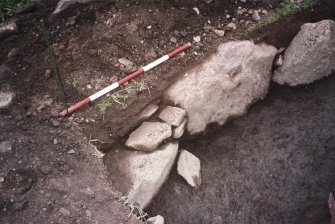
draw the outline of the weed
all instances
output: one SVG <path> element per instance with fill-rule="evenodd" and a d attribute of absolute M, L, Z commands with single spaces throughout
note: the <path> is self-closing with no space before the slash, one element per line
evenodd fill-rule
<path fill-rule="evenodd" d="M 141 92 L 147 89 L 149 92 L 149 88 L 147 85 L 144 81 L 144 80 L 138 82 L 134 80 L 129 84 L 122 89 L 105 98 L 98 103 L 95 107 L 96 110 L 101 114 L 105 114 L 106 110 L 114 103 L 115 103 L 121 107 L 121 109 L 126 109 L 128 106 L 127 99 L 133 94 L 138 93 L 136 92 Z"/>
<path fill-rule="evenodd" d="M 34 1 L 38 3 L 42 0 L 37 1 L 35 0 L 0 0 L 0 20 L 4 21 L 7 18 L 13 15 L 15 9 L 27 3 Z"/>
<path fill-rule="evenodd" d="M 130 202 L 126 196 L 122 196 L 119 200 L 121 202 L 125 205 L 130 208 L 131 211 L 130 212 L 128 215 L 129 218 L 131 215 L 135 215 L 138 219 L 145 223 L 147 223 L 146 220 L 149 216 L 148 213 L 144 212 L 140 206 L 136 203 L 135 204 Z"/>
<path fill-rule="evenodd" d="M 70 80 L 72 81 L 66 82 L 75 88 L 78 86 L 79 80 L 76 79 L 76 78 L 74 78 L 72 79 Z"/>

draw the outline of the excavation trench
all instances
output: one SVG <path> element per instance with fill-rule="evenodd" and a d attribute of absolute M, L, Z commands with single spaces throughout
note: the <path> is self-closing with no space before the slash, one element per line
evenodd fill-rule
<path fill-rule="evenodd" d="M 212 126 L 208 128 L 205 133 L 197 136 L 183 137 L 179 142 L 179 150 L 185 149 L 191 152 L 201 160 L 202 170 L 201 169 L 202 183 L 198 189 L 191 188 L 182 177 L 178 176 L 175 164 L 167 180 L 160 191 L 146 210 L 151 216 L 160 215 L 164 216 L 166 224 L 191 223 L 264 223 L 268 224 L 283 223 L 330 223 L 330 215 L 328 207 L 328 199 L 331 183 L 335 178 L 334 174 L 335 166 L 335 73 L 331 76 L 307 86 L 293 87 L 282 86 L 272 83 L 268 94 L 264 100 L 252 106 L 244 116 L 233 119 L 222 127 Z M 303 23 L 319 21 L 323 19 L 334 19 L 333 10 L 323 4 L 310 12 L 282 19 L 276 24 L 270 27 L 266 27 L 255 34 L 254 40 L 264 41 L 277 47 L 287 47 Z M 116 162 L 108 159 L 113 157 L 110 153 L 104 161 L 113 177 L 113 170 L 111 166 Z M 120 187 L 129 183 L 114 183 Z M 121 141 L 120 149 L 124 144 L 125 136 Z"/>
<path fill-rule="evenodd" d="M 295 88 L 280 86 L 273 84 L 267 97 L 261 102 L 251 107 L 246 115 L 230 122 L 222 127 L 213 127 L 205 134 L 189 140 L 180 141 L 180 149 L 185 149 L 191 152 L 201 160 L 202 168 L 202 183 L 199 189 L 192 189 L 183 178 L 178 175 L 174 166 L 169 178 L 148 209 L 149 213 L 153 215 L 159 214 L 165 217 L 166 223 L 314 223 L 330 223 L 330 216 L 328 206 L 328 199 L 331 183 L 334 179 L 335 161 L 335 79 L 334 75 L 311 85 Z"/>

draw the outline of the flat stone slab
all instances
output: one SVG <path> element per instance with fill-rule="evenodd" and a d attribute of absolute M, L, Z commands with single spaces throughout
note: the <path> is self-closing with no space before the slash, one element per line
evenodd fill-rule
<path fill-rule="evenodd" d="M 0 92 L 0 109 L 7 109 L 9 107 L 13 100 L 15 96 L 16 95 L 12 92 Z"/>
<path fill-rule="evenodd" d="M 201 171 L 200 160 L 195 156 L 191 153 L 185 150 L 182 150 L 179 157 L 177 167 L 178 174 L 182 176 L 187 182 L 190 185 L 195 188 L 199 187 L 201 183 Z"/>
<path fill-rule="evenodd" d="M 113 184 L 117 190 L 128 196 L 128 200 L 133 203 L 138 203 L 142 209 L 149 205 L 154 196 L 158 193 L 163 184 L 167 178 L 174 163 L 178 150 L 178 142 L 168 143 L 163 145 L 153 152 L 148 153 L 130 150 L 121 149 L 113 150 L 105 156 L 105 162 L 110 172 Z"/>
<path fill-rule="evenodd" d="M 128 139 L 125 144 L 127 146 L 137 150 L 144 151 L 152 151 L 156 149 L 165 139 L 169 138 L 172 134 L 171 126 L 168 124 L 160 122 L 143 122 L 141 126 L 131 133 Z"/>
<path fill-rule="evenodd" d="M 159 108 L 157 105 L 153 104 L 149 104 L 149 105 L 145 107 L 141 113 L 140 112 L 139 118 L 142 120 L 150 118 L 152 115 L 156 113 Z"/>
<path fill-rule="evenodd" d="M 195 65 L 192 69 L 188 71 L 169 88 L 165 94 L 165 98 L 176 105 L 179 105 L 186 110 L 188 117 L 187 129 L 191 135 L 204 131 L 207 125 L 211 123 L 217 123 L 222 126 L 228 118 L 239 116 L 245 114 L 249 106 L 259 100 L 266 96 L 272 74 L 272 66 L 274 57 L 277 51 L 275 47 L 263 44 L 256 45 L 251 41 L 234 41 L 219 45 L 217 52 L 201 64 Z"/>
<path fill-rule="evenodd" d="M 166 122 L 167 123 L 173 126 L 179 126 L 182 121 L 185 117 L 186 115 L 186 111 L 182 109 L 177 107 L 168 106 L 159 114 L 159 118 Z"/>
<path fill-rule="evenodd" d="M 57 4 L 56 8 L 53 13 L 53 14 L 57 14 L 66 9 L 70 6 L 77 3 L 87 3 L 91 1 L 94 1 L 92 0 L 60 0 Z"/>
<path fill-rule="evenodd" d="M 183 120 L 178 127 L 176 127 L 173 131 L 173 138 L 177 139 L 181 137 L 184 133 L 186 126 L 187 122 L 187 118 L 184 118 Z"/>
<path fill-rule="evenodd" d="M 274 81 L 280 84 L 286 84 L 293 86 L 304 84 L 308 84 L 327 76 L 335 69 L 335 22 L 331 20 L 324 20 L 316 23 L 307 23 L 301 26 L 301 30 L 292 41 L 284 54 L 282 65 L 275 72 L 273 78 Z"/>

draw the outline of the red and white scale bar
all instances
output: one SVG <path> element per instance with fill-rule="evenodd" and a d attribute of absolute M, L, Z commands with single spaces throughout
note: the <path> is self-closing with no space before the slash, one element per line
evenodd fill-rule
<path fill-rule="evenodd" d="M 162 63 L 182 52 L 189 48 L 192 44 L 188 43 L 184 45 L 158 59 L 147 65 L 130 74 L 124 78 L 116 82 L 101 90 L 94 94 L 75 104 L 66 109 L 59 113 L 59 116 L 65 116 L 77 110 L 87 104 L 97 99 L 122 85 L 136 77 L 148 71 Z"/>

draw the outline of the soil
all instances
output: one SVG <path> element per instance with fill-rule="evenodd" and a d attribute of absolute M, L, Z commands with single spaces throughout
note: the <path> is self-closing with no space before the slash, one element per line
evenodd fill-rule
<path fill-rule="evenodd" d="M 295 223 L 315 223 L 322 224 L 330 223 L 330 215 L 328 205 L 330 186 L 335 177 L 334 173 L 335 167 L 335 110 L 335 75 L 310 86 L 293 88 L 280 86 L 273 84 L 269 93 L 263 102 L 253 106 L 246 115 L 233 121 L 221 128 L 212 128 L 207 134 L 190 141 L 182 141 L 180 148 L 191 152 L 201 160 L 201 167 L 202 183 L 199 189 L 193 189 L 178 175 L 175 166 L 169 178 L 148 210 L 150 214 L 159 214 L 165 217 L 167 223 Z"/>
<path fill-rule="evenodd" d="M 250 16 L 240 17 L 235 14 L 238 6 L 250 9 L 272 9 L 254 1 L 237 4 L 231 1 L 214 1 L 208 4 L 203 1 L 154 1 L 97 1 L 93 4 L 77 5 L 56 16 L 50 16 L 58 1 L 52 0 L 38 7 L 37 11 L 15 17 L 18 27 L 18 33 L 0 41 L 0 89 L 12 89 L 16 94 L 15 102 L 9 109 L 0 114 L 0 141 L 12 141 L 12 150 L 0 155 L 0 223 L 138 223 L 133 217 L 128 218 L 129 210 L 117 199 L 121 196 L 108 182 L 106 170 L 89 141 L 103 151 L 108 151 L 115 141 L 122 142 L 127 134 L 139 124 L 138 115 L 146 105 L 153 102 L 161 105 L 160 95 L 181 74 L 195 63 L 199 63 L 212 53 L 220 43 L 241 38 L 238 33 L 248 27 L 239 20 L 251 20 Z M 235 218 L 241 223 L 256 222 L 257 217 L 270 223 L 276 218 L 288 224 L 302 219 L 305 214 L 324 214 L 329 218 L 326 208 L 318 205 L 324 205 L 327 181 L 331 178 L 330 171 L 333 167 L 330 148 L 335 144 L 330 138 L 334 130 L 331 123 L 333 104 L 331 86 L 335 79 L 330 78 L 305 89 L 273 86 L 267 99 L 251 109 L 251 114 L 233 122 L 222 128 L 210 128 L 208 134 L 190 142 L 186 136 L 180 144 L 194 153 L 203 161 L 203 169 L 208 178 L 198 191 L 193 191 L 174 173 L 150 209 L 150 214 L 163 214 L 168 223 L 213 223 L 221 217 L 224 223 Z M 117 62 L 119 58 L 128 58 L 138 67 L 146 64 L 186 42 L 192 41 L 196 35 L 202 39 L 183 55 L 174 58 L 138 79 L 148 84 L 149 90 L 130 94 L 125 110 L 115 103 L 102 115 L 95 108 L 98 102 L 89 106 L 66 118 L 53 117 L 65 106 L 53 73 L 47 70 L 54 68 L 48 57 L 41 19 L 48 31 L 51 45 L 64 83 L 67 99 L 70 104 L 82 99 L 102 88 L 117 78 L 124 77 L 129 72 Z M 278 47 L 286 47 L 303 23 L 335 17 L 334 0 L 318 1 L 313 8 L 282 19 L 270 26 L 265 27 L 250 36 L 254 41 L 265 41 Z M 225 37 L 219 37 L 211 31 L 212 27 L 223 30 L 232 17 L 237 17 L 238 30 L 226 32 Z M 278 122 L 279 136 L 273 140 L 267 131 L 262 132 L 258 125 L 268 128 L 270 133 L 277 130 L 269 124 L 274 120 Z M 275 148 L 265 144 L 261 148 L 253 141 L 253 134 L 260 144 L 268 143 L 280 148 L 282 155 L 277 151 L 271 156 L 268 152 Z M 297 133 L 293 126 L 301 128 L 314 128 L 319 131 Z M 284 144 L 291 139 L 298 153 L 294 155 L 291 147 L 286 149 Z M 249 201 L 259 191 L 261 196 L 257 203 Z M 242 143 L 235 140 L 242 134 L 246 140 Z M 15 48 L 17 53 L 8 58 L 8 53 Z M 285 132 L 286 125 L 291 128 L 289 138 Z M 175 197 L 171 189 L 184 193 Z M 313 108 L 309 113 L 303 114 L 308 105 Z M 289 192 L 282 183 L 292 184 Z M 206 184 L 211 179 L 225 181 Z M 296 180 L 291 176 L 290 169 L 296 172 Z M 204 152 L 204 141 L 211 150 Z M 265 162 L 259 165 L 248 158 Z M 272 208 L 272 213 L 263 214 L 267 208 Z M 255 205 L 258 213 L 254 215 L 251 210 Z M 204 203 L 202 209 L 193 202 Z M 200 12 L 198 16 L 192 7 L 197 7 Z M 267 167 L 271 172 L 260 174 Z M 316 151 L 316 145 L 320 145 L 322 151 Z M 283 202 L 269 202 L 268 198 Z M 305 136 L 307 141 L 299 146 Z M 249 183 L 243 188 L 244 179 Z M 218 151 L 224 142 L 225 148 Z M 306 173 L 303 180 L 297 179 Z M 252 131 L 257 123 L 257 131 Z M 308 122 L 300 121 L 304 117 Z M 312 186 L 313 180 L 318 186 Z M 306 153 L 301 147 L 306 146 Z M 231 159 L 232 166 L 227 166 Z M 58 122 L 60 126 L 52 126 Z M 182 209 L 174 209 L 180 205 Z"/>

